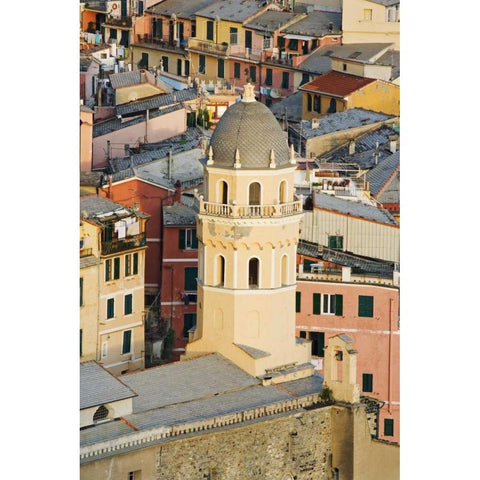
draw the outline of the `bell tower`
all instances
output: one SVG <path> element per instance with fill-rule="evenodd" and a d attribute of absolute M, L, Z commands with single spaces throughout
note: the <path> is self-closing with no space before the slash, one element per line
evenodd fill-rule
<path fill-rule="evenodd" d="M 283 381 L 313 375 L 313 367 L 310 363 L 310 344 L 295 337 L 296 250 L 299 234 L 299 224 L 302 213 L 302 201 L 294 196 L 294 173 L 296 166 L 293 149 L 289 149 L 283 133 L 276 119 L 267 107 L 255 100 L 252 85 L 248 84 L 242 100 L 229 108 L 222 117 L 212 136 L 204 173 L 204 195 L 197 195 L 199 254 L 197 316 L 197 327 L 187 347 L 185 357 L 211 352 L 218 352 L 249 373 L 265 380 Z"/>

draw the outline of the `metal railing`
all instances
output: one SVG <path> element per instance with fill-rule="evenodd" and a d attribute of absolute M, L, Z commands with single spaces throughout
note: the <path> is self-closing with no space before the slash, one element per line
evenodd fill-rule
<path fill-rule="evenodd" d="M 120 239 L 114 239 L 110 241 L 102 241 L 102 255 L 106 255 L 117 252 L 131 249 L 140 247 L 146 245 L 146 232 L 142 232 L 142 233 L 135 235 L 128 236 L 124 238 Z"/>
<path fill-rule="evenodd" d="M 255 61 L 260 61 L 262 57 L 262 50 L 257 49 L 247 48 L 241 45 L 229 45 L 228 53 L 230 56 L 243 58 Z"/>
<path fill-rule="evenodd" d="M 118 18 L 110 16 L 107 16 L 106 21 L 105 19 L 104 25 L 109 26 L 121 26 L 130 28 L 133 24 L 132 17 L 126 17 Z"/>
<path fill-rule="evenodd" d="M 236 218 L 259 218 L 280 217 L 294 215 L 302 213 L 302 201 L 297 201 L 271 205 L 232 205 L 209 202 L 201 200 L 199 202 L 199 213 L 203 214 L 227 217 Z"/>
<path fill-rule="evenodd" d="M 192 50 L 224 56 L 228 55 L 229 48 L 228 44 L 219 44 L 211 42 L 204 41 L 193 38 L 188 38 L 187 48 Z"/>
<path fill-rule="evenodd" d="M 166 40 L 162 38 L 153 36 L 148 34 L 136 34 L 136 44 L 147 44 L 152 45 L 161 49 L 180 52 L 185 53 L 186 40 L 180 41 L 181 40 L 172 41 Z"/>

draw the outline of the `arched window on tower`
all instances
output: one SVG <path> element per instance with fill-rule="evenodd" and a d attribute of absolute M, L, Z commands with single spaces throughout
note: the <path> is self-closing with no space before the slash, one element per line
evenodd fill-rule
<path fill-rule="evenodd" d="M 259 260 L 256 258 L 252 258 L 249 260 L 248 269 L 248 282 L 249 288 L 254 288 L 259 286 Z"/>
<path fill-rule="evenodd" d="M 217 258 L 216 273 L 217 271 L 217 285 L 220 286 L 224 286 L 225 280 L 225 259 L 222 255 L 218 255 Z"/>
<path fill-rule="evenodd" d="M 282 285 L 288 285 L 288 256 L 283 254 L 281 262 L 281 281 Z"/>
<path fill-rule="evenodd" d="M 219 184 L 219 199 L 220 203 L 224 204 L 228 204 L 228 183 L 222 180 Z"/>
<path fill-rule="evenodd" d="M 261 187 L 260 183 L 256 182 L 254 182 L 250 184 L 249 189 L 249 205 L 260 205 L 261 203 Z"/>
<path fill-rule="evenodd" d="M 96 422 L 106 419 L 108 416 L 109 412 L 107 408 L 105 406 L 101 405 L 95 412 L 93 417 L 93 421 Z"/>
<path fill-rule="evenodd" d="M 287 201 L 287 183 L 284 179 L 280 184 L 279 189 L 279 202 L 282 203 L 286 203 Z"/>

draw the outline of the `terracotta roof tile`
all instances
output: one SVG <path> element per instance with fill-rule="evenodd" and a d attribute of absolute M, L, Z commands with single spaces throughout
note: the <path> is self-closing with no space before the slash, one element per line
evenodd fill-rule
<path fill-rule="evenodd" d="M 361 77 L 342 73 L 334 71 L 330 71 L 303 85 L 300 89 L 338 96 L 345 96 L 371 83 L 376 81 L 376 79 Z"/>

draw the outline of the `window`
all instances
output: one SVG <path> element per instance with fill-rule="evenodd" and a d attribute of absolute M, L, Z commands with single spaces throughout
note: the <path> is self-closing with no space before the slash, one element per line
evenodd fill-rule
<path fill-rule="evenodd" d="M 336 101 L 333 97 L 331 100 L 330 98 L 330 103 L 329 107 L 327 111 L 327 113 L 335 113 L 337 111 L 336 106 Z"/>
<path fill-rule="evenodd" d="M 384 419 L 384 435 L 387 436 L 394 436 L 394 420 L 392 419 Z"/>
<path fill-rule="evenodd" d="M 364 373 L 363 375 L 362 373 L 362 391 L 365 392 L 373 392 L 373 374 Z"/>
<path fill-rule="evenodd" d="M 133 471 L 128 473 L 128 479 L 126 480 L 141 480 L 141 470 L 136 470 L 138 471 Z"/>
<path fill-rule="evenodd" d="M 257 258 L 253 258 L 249 260 L 248 269 L 248 283 L 249 287 L 258 287 L 259 285 L 259 261 Z"/>
<path fill-rule="evenodd" d="M 135 254 L 129 254 L 125 255 L 125 275 L 126 277 L 138 274 L 138 253 L 133 253 Z M 132 265 L 132 261 L 133 259 L 133 263 Z"/>
<path fill-rule="evenodd" d="M 217 258 L 217 285 L 219 286 L 223 286 L 225 281 L 225 258 L 221 255 L 220 254 Z"/>
<path fill-rule="evenodd" d="M 107 319 L 114 318 L 114 298 L 109 298 L 111 299 L 107 299 Z"/>
<path fill-rule="evenodd" d="M 105 53 L 101 53 L 101 59 L 107 59 L 107 54 Z"/>
<path fill-rule="evenodd" d="M 363 19 L 367 21 L 371 21 L 372 19 L 372 9 L 363 9 Z"/>
<path fill-rule="evenodd" d="M 254 182 L 249 185 L 249 205 L 260 205 L 261 199 L 261 186 L 258 182 Z"/>
<path fill-rule="evenodd" d="M 245 48 L 247 48 L 251 49 L 252 47 L 252 31 L 248 30 L 245 30 Z"/>
<path fill-rule="evenodd" d="M 256 67 L 254 66 L 250 66 L 249 70 L 250 74 L 250 79 L 252 83 L 256 82 Z"/>
<path fill-rule="evenodd" d="M 180 76 L 182 75 L 182 61 L 181 59 L 177 59 L 177 75 Z"/>
<path fill-rule="evenodd" d="M 301 338 L 306 339 L 307 337 L 307 332 L 305 331 L 300 331 L 299 336 Z"/>
<path fill-rule="evenodd" d="M 279 48 L 283 48 L 285 45 L 285 38 L 283 37 L 278 37 L 277 41 L 278 47 Z"/>
<path fill-rule="evenodd" d="M 112 260 L 111 259 L 107 259 L 105 263 L 105 281 L 107 282 L 111 280 L 112 262 Z"/>
<path fill-rule="evenodd" d="M 288 285 L 288 259 L 287 255 L 283 255 L 281 261 L 281 281 L 282 285 Z"/>
<path fill-rule="evenodd" d="M 165 72 L 169 72 L 168 59 L 169 61 L 168 56 L 162 56 L 162 61 L 163 69 Z"/>
<path fill-rule="evenodd" d="M 282 81 L 281 88 L 284 89 L 288 89 L 289 87 L 289 72 L 282 72 Z"/>
<path fill-rule="evenodd" d="M 83 306 L 83 277 L 80 277 L 80 306 Z"/>
<path fill-rule="evenodd" d="M 265 36 L 264 34 L 263 41 L 263 50 L 268 50 L 268 49 L 272 48 L 272 37 L 270 36 Z"/>
<path fill-rule="evenodd" d="M 314 98 L 314 111 L 318 113 L 321 113 L 321 97 L 317 95 L 315 95 Z"/>
<path fill-rule="evenodd" d="M 138 253 L 134 253 L 133 256 L 133 273 L 134 275 L 138 274 Z"/>
<path fill-rule="evenodd" d="M 197 289 L 197 281 L 196 281 L 198 274 L 198 267 L 185 267 L 185 276 L 184 287 L 185 291 L 196 291 Z"/>
<path fill-rule="evenodd" d="M 343 66 L 343 71 L 347 71 L 347 64 L 344 63 Z"/>
<path fill-rule="evenodd" d="M 123 354 L 127 354 L 131 352 L 131 335 L 132 331 L 131 330 L 127 330 L 123 332 L 122 355 Z"/>
<path fill-rule="evenodd" d="M 301 292 L 297 291 L 296 294 L 296 311 L 297 313 L 301 311 Z"/>
<path fill-rule="evenodd" d="M 302 79 L 300 85 L 302 85 L 309 82 L 310 78 L 310 77 L 309 73 L 302 72 Z"/>
<path fill-rule="evenodd" d="M 312 110 L 312 98 L 311 94 L 307 94 L 307 111 L 311 112 Z"/>
<path fill-rule="evenodd" d="M 133 295 L 131 294 L 126 294 L 124 298 L 124 315 L 127 315 L 132 314 L 133 310 Z"/>
<path fill-rule="evenodd" d="M 364 296 L 360 295 L 358 298 L 358 316 L 361 317 L 373 317 L 373 296 Z"/>
<path fill-rule="evenodd" d="M 106 341 L 102 343 L 101 352 L 101 357 L 104 358 L 107 356 L 108 350 L 108 342 Z"/>
<path fill-rule="evenodd" d="M 325 294 L 313 293 L 313 314 L 332 315 L 340 316 L 343 315 L 343 295 L 333 294 Z"/>
<path fill-rule="evenodd" d="M 217 70 L 217 74 L 218 78 L 224 78 L 224 60 L 222 59 L 218 59 Z"/>
<path fill-rule="evenodd" d="M 196 25 L 195 21 L 192 21 L 191 26 L 191 37 L 196 37 Z"/>
<path fill-rule="evenodd" d="M 311 272 L 311 265 L 317 262 L 306 259 L 305 258 L 303 262 L 304 272 Z"/>
<path fill-rule="evenodd" d="M 288 49 L 296 51 L 298 50 L 298 40 L 294 39 L 291 39 L 289 40 Z"/>
<path fill-rule="evenodd" d="M 240 79 L 240 63 L 236 62 L 234 64 L 234 78 L 236 79 Z"/>
<path fill-rule="evenodd" d="M 214 37 L 214 22 L 212 21 L 207 21 L 207 29 L 206 36 L 207 40 L 209 40 L 213 41 Z"/>
<path fill-rule="evenodd" d="M 154 18 L 152 22 L 152 28 L 153 36 L 157 38 L 162 38 L 163 34 L 163 26 L 162 19 L 158 19 Z"/>
<path fill-rule="evenodd" d="M 83 354 L 83 331 L 84 330 L 80 329 L 80 358 Z"/>
<path fill-rule="evenodd" d="M 235 45 L 238 44 L 238 29 L 234 27 L 230 27 L 230 43 L 231 45 Z"/>
<path fill-rule="evenodd" d="M 143 53 L 142 51 L 141 58 L 141 59 L 138 66 L 148 68 L 149 62 L 149 57 L 148 53 Z"/>
<path fill-rule="evenodd" d="M 198 249 L 198 239 L 196 233 L 196 229 L 179 229 L 179 249 L 182 250 Z"/>
<path fill-rule="evenodd" d="M 268 68 L 267 67 L 266 72 L 265 84 L 271 86 L 272 84 L 272 69 Z"/>
<path fill-rule="evenodd" d="M 107 418 L 109 413 L 108 409 L 104 406 L 103 405 L 99 407 L 94 414 L 93 419 L 94 423 L 95 422 L 106 419 Z"/>
<path fill-rule="evenodd" d="M 185 69 L 185 76 L 187 76 L 187 78 L 190 74 L 190 62 L 189 60 L 185 60 L 185 65 L 184 63 Z"/>
<path fill-rule="evenodd" d="M 206 64 L 205 55 L 199 55 L 199 73 L 201 74 L 205 74 L 206 72 Z"/>
<path fill-rule="evenodd" d="M 329 248 L 342 250 L 343 248 L 343 236 L 333 235 L 335 236 L 328 236 L 328 246 Z"/>
<path fill-rule="evenodd" d="M 120 257 L 116 257 L 115 259 L 114 257 L 114 270 L 113 279 L 116 280 L 120 278 Z"/>
<path fill-rule="evenodd" d="M 325 337 L 325 336 L 324 332 L 310 332 L 310 338 L 312 341 L 311 347 L 312 349 L 311 351 L 312 355 L 319 357 L 324 357 Z"/>
<path fill-rule="evenodd" d="M 188 337 L 188 331 L 195 326 L 196 326 L 196 317 L 197 317 L 196 313 L 186 313 L 188 314 L 184 314 L 184 322 L 183 335 L 184 337 Z"/>

